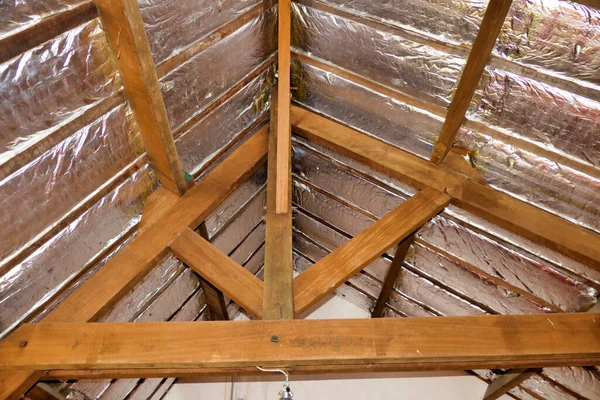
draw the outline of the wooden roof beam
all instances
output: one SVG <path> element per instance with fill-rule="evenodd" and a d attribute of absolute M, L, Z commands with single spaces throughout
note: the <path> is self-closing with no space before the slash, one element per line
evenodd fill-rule
<path fill-rule="evenodd" d="M 201 276 L 225 294 L 251 314 L 258 318 L 263 318 L 263 283 L 250 272 L 238 264 L 192 230 L 186 229 L 170 244 L 170 248 L 177 257 Z"/>
<path fill-rule="evenodd" d="M 444 193 L 431 188 L 425 188 L 419 192 L 349 241 L 342 245 L 302 273 L 294 279 L 294 305 L 297 316 L 304 313 L 330 293 L 386 251 L 410 235 L 445 208 L 452 198 Z"/>
<path fill-rule="evenodd" d="M 26 324 L 0 342 L 0 367 L 11 370 L 26 368 L 31 369 L 226 368 L 290 365 L 294 366 L 392 364 L 404 364 L 414 370 L 421 370 L 475 366 L 479 363 L 490 363 L 501 369 L 524 364 L 534 368 L 543 365 L 592 365 L 600 363 L 600 314 L 579 313 L 575 314 L 488 316 L 335 320 L 222 321 L 213 322 L 35 324 Z"/>
<path fill-rule="evenodd" d="M 431 161 L 436 164 L 440 164 L 451 149 L 459 129 L 463 122 L 467 111 L 479 82 L 482 76 L 511 4 L 513 0 L 490 0 L 475 40 L 455 92 L 436 144 L 431 157 Z"/>
<path fill-rule="evenodd" d="M 171 208 L 143 230 L 132 242 L 120 251 L 45 318 L 40 324 L 55 322 L 85 322 L 94 320 L 113 305 L 142 279 L 153 267 L 156 261 L 168 251 L 168 246 L 178 233 L 188 228 L 195 228 L 265 162 L 267 154 L 268 127 L 265 127 L 242 145 L 176 202 Z M 32 371 L 0 371 L 0 399 L 16 399 L 36 381 L 43 373 Z"/>
<path fill-rule="evenodd" d="M 418 188 L 431 187 L 448 193 L 453 198 L 452 202 L 463 208 L 492 222 L 585 264 L 600 271 L 600 235 L 590 230 L 570 222 L 558 216 L 517 199 L 507 194 L 468 179 L 455 172 L 438 166 L 377 139 L 303 109 L 293 106 L 292 111 L 292 124 L 296 132 L 307 138 L 366 164 L 384 173 L 402 180 Z"/>
<path fill-rule="evenodd" d="M 271 123 L 269 144 L 267 190 L 266 229 L 264 270 L 264 319 L 294 319 L 293 292 L 292 228 L 291 189 L 291 150 L 285 152 L 288 169 L 283 171 L 279 169 L 278 158 L 279 150 L 277 145 L 283 131 L 278 130 L 279 117 L 278 84 L 272 88 L 271 97 Z M 287 209 L 281 213 L 276 212 L 276 204 L 278 196 L 286 196 Z M 288 185 L 285 193 L 283 193 L 276 178 L 279 173 L 287 174 Z"/>
<path fill-rule="evenodd" d="M 400 242 L 397 249 L 392 262 L 390 265 L 385 278 L 382 289 L 377 300 L 371 315 L 371 318 L 380 318 L 384 316 L 384 309 L 391 293 L 392 293 L 396 282 L 401 272 L 403 264 L 412 243 L 414 243 L 415 235 L 414 233 Z"/>
<path fill-rule="evenodd" d="M 147 36 L 137 0 L 94 0 L 111 46 L 130 105 L 139 128 L 150 163 L 161 184 L 172 192 L 182 195 L 186 192 L 188 185 L 185 180 L 171 130 Z"/>
<path fill-rule="evenodd" d="M 290 184 L 291 166 L 290 159 L 291 147 L 290 107 L 291 43 L 291 4 L 290 0 L 280 0 L 278 3 L 278 65 L 277 106 L 277 150 L 276 165 L 277 163 L 276 186 L 277 190 L 276 194 L 275 209 L 277 214 L 284 214 L 290 212 L 291 204 L 291 199 L 288 194 Z"/>

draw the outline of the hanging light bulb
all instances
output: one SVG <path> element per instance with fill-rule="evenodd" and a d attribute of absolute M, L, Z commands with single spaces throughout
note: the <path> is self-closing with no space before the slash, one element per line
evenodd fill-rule
<path fill-rule="evenodd" d="M 258 369 L 264 372 L 279 372 L 285 375 L 285 381 L 283 385 L 283 389 L 279 392 L 278 397 L 279 395 L 279 400 L 292 400 L 294 396 L 289 385 L 289 376 L 287 372 L 283 370 L 279 369 L 268 369 L 262 368 L 259 366 L 257 366 Z"/>

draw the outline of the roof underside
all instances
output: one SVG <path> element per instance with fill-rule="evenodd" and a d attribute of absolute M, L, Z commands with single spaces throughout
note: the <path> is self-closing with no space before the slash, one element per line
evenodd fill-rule
<path fill-rule="evenodd" d="M 0 224 L 0 329 L 3 337 L 24 322 L 37 322 L 135 237 L 147 197 L 160 186 L 148 160 L 114 57 L 92 2 L 47 0 L 0 6 L 0 44 L 5 44 L 22 33 L 46 29 L 45 21 L 69 14 L 68 23 L 39 43 L 2 48 L 0 70 L 0 122 L 4 129 L 0 142 Z M 490 186 L 600 234 L 600 10 L 559 0 L 514 1 L 455 141 L 455 149 Z M 434 1 L 300 0 L 292 4 L 292 90 L 294 103 L 429 161 L 488 2 Z M 183 169 L 199 181 L 244 141 L 268 123 L 270 90 L 274 81 L 277 44 L 277 9 L 272 0 L 139 1 L 176 149 Z M 587 311 L 599 301 L 600 272 L 452 205 L 419 230 L 384 309 L 386 318 Z M 414 195 L 417 189 L 294 133 L 292 140 L 292 201 L 296 208 L 293 224 L 293 263 L 299 274 Z M 170 254 L 100 320 L 113 322 L 206 320 L 209 316 L 199 277 Z M 206 219 L 209 241 L 262 280 L 265 254 L 265 221 L 267 165 L 262 166 Z M 600 399 L 600 373 L 594 368 L 546 368 L 509 391 L 518 399 Z M 173 384 L 174 379 L 119 379 L 53 383 L 71 399 L 161 399 Z M 371 312 L 379 295 L 395 250 L 391 249 L 337 290 L 336 294 Z M 472 371 L 485 380 L 494 380 L 500 371 Z M 232 301 L 227 305 L 231 319 L 245 312 Z"/>

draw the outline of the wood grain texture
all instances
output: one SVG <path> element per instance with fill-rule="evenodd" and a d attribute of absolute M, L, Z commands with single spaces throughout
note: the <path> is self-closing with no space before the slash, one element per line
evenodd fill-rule
<path fill-rule="evenodd" d="M 472 48 L 453 97 L 445 120 L 430 160 L 436 164 L 440 164 L 444 159 L 453 145 L 456 135 L 465 118 L 466 113 L 489 59 L 511 4 L 513 0 L 490 0 Z"/>
<path fill-rule="evenodd" d="M 212 321 L 224 321 L 229 320 L 228 312 L 223 293 L 217 288 L 205 279 L 201 277 L 200 279 L 200 283 L 207 306 L 208 310 L 208 319 Z M 209 241 L 209 232 L 204 221 L 196 230 L 196 231 L 201 237 L 207 241 Z"/>
<path fill-rule="evenodd" d="M 137 0 L 95 0 L 103 27 L 107 34 L 111 48 L 114 54 L 124 87 L 143 140 L 150 163 L 161 184 L 171 191 L 180 195 L 186 193 L 187 187 L 175 146 L 166 111 L 144 25 Z"/>
<path fill-rule="evenodd" d="M 379 256 L 402 240 L 409 236 L 425 223 L 445 208 L 452 198 L 444 193 L 431 188 L 425 188 L 386 215 L 349 241 L 342 245 L 302 273 L 294 279 L 294 302 L 296 314 L 301 315 Z"/>
<path fill-rule="evenodd" d="M 292 124 L 296 132 L 307 138 L 366 164 L 382 172 L 407 182 L 418 188 L 429 187 L 446 192 L 453 197 L 453 202 L 463 208 L 496 224 L 583 263 L 600 271 L 600 235 L 546 211 L 501 192 L 468 179 L 452 171 L 442 168 L 397 148 L 338 123 L 297 107 L 292 107 Z"/>
<path fill-rule="evenodd" d="M 184 263 L 238 304 L 248 312 L 258 318 L 263 318 L 263 283 L 250 272 L 238 264 L 207 241 L 190 229 L 186 229 L 170 245 L 171 251 Z"/>
<path fill-rule="evenodd" d="M 268 163 L 267 192 L 266 227 L 264 273 L 264 319 L 294 319 L 293 292 L 292 232 L 291 185 L 291 174 L 288 175 L 287 195 L 289 208 L 285 213 L 276 213 L 276 200 L 279 190 L 276 179 L 278 171 L 277 158 L 277 143 L 279 136 L 277 132 L 278 113 L 277 98 L 277 85 L 272 88 L 271 107 L 271 121 Z M 291 167 L 291 157 L 287 160 Z"/>
<path fill-rule="evenodd" d="M 458 317 L 331 320 L 228 321 L 222 322 L 43 324 L 26 324 L 0 342 L 0 367 L 7 369 L 31 368 L 44 369 L 213 368 L 293 365 L 357 365 L 395 363 L 412 365 L 414 369 L 429 369 L 460 362 L 475 365 L 480 362 L 494 363 L 497 368 L 510 368 L 516 363 L 525 363 L 532 367 L 549 364 L 570 366 L 599 364 L 600 360 L 600 314 L 579 313 L 575 314 Z"/>
<path fill-rule="evenodd" d="M 398 246 L 392 262 L 390 265 L 384 281 L 383 286 L 375 305 L 370 318 L 380 318 L 384 316 L 383 312 L 390 295 L 401 272 L 404 261 L 415 238 L 414 233 L 403 240 Z"/>
<path fill-rule="evenodd" d="M 265 162 L 268 148 L 267 128 L 263 128 L 227 158 L 202 180 L 178 200 L 176 204 L 106 263 L 103 267 L 85 282 L 43 320 L 41 324 L 56 322 L 84 322 L 93 320 L 104 313 L 141 280 L 152 268 L 157 260 L 166 253 L 167 247 L 179 232 L 188 228 L 195 228 L 228 196 Z M 4 397 L 19 396 L 28 388 L 27 382 L 31 382 L 31 376 L 40 372 L 24 371 L 14 372 L 0 371 L 0 381 Z M 6 394 L 9 388 L 15 388 L 10 395 Z"/>
<path fill-rule="evenodd" d="M 291 166 L 290 162 L 291 152 L 290 104 L 290 90 L 291 56 L 290 50 L 291 44 L 291 5 L 290 0 L 281 0 L 278 4 L 278 75 L 277 118 L 277 155 L 276 159 L 277 169 L 276 179 L 277 185 L 275 208 L 277 214 L 284 214 L 289 212 L 291 205 L 291 199 L 288 194 L 290 184 Z"/>
<path fill-rule="evenodd" d="M 509 370 L 490 383 L 483 397 L 483 400 L 495 400 L 507 393 L 512 389 L 531 377 L 541 370 L 533 367 L 532 369 L 519 369 Z"/>

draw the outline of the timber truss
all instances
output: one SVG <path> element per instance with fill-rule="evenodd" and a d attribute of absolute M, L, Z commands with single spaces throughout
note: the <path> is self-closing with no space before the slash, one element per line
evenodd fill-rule
<path fill-rule="evenodd" d="M 96 0 L 96 5 L 115 54 L 126 92 L 143 137 L 149 160 L 163 186 L 149 199 L 137 236 L 38 324 L 24 324 L 0 342 L 0 396 L 15 399 L 39 379 L 51 379 L 173 377 L 256 373 L 256 366 L 282 367 L 303 373 L 509 368 L 515 369 L 489 388 L 486 399 L 496 398 L 530 375 L 535 367 L 600 365 L 600 313 L 458 317 L 343 320 L 299 320 L 344 282 L 396 244 L 397 250 L 372 317 L 379 318 L 416 231 L 451 203 L 600 271 L 600 235 L 489 187 L 476 172 L 451 148 L 509 7 L 511 0 L 491 0 L 446 118 L 430 162 L 346 126 L 290 104 L 290 0 L 279 2 L 279 84 L 272 90 L 271 121 L 240 146 L 203 179 L 191 187 L 185 182 L 170 130 L 144 28 L 136 0 Z M 417 187 L 420 192 L 293 279 L 292 252 L 291 127 L 295 133 Z M 213 322 L 130 323 L 94 323 L 135 285 L 170 251 L 200 276 Z M 210 244 L 202 221 L 268 159 L 265 274 L 263 282 Z M 229 321 L 222 294 L 228 296 L 256 319 L 252 321 Z"/>

